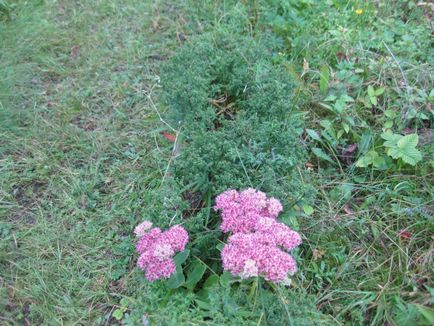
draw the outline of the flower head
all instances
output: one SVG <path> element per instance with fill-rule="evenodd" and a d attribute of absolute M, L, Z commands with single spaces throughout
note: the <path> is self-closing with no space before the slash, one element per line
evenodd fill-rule
<path fill-rule="evenodd" d="M 137 237 L 142 237 L 152 226 L 152 222 L 148 221 L 144 220 L 146 221 L 144 221 L 135 227 L 134 232 L 135 233 Z"/>
<path fill-rule="evenodd" d="M 267 280 L 276 282 L 285 279 L 288 274 L 292 275 L 296 272 L 297 268 L 295 260 L 286 252 L 282 250 L 277 246 L 263 233 L 238 233 L 231 236 L 222 251 L 222 256 L 223 268 L 231 272 L 234 276 L 238 275 L 242 278 L 247 278 L 253 276 L 262 276 Z"/>
<path fill-rule="evenodd" d="M 363 10 L 361 9 L 356 9 L 355 12 L 358 16 L 359 15 L 363 14 Z"/>
<path fill-rule="evenodd" d="M 248 278 L 254 276 L 262 276 L 267 280 L 277 282 L 287 279 L 287 275 L 293 275 L 297 269 L 296 263 L 289 251 L 301 244 L 301 236 L 284 224 L 277 221 L 277 216 L 283 209 L 281 202 L 274 198 L 269 198 L 262 192 L 250 188 L 243 191 L 228 190 L 217 197 L 214 209 L 221 211 L 222 219 L 221 229 L 225 232 L 233 232 L 221 253 L 222 257 L 223 268 L 242 278 Z"/>
<path fill-rule="evenodd" d="M 249 188 L 240 192 L 233 190 L 229 190 L 217 196 L 214 208 L 215 211 L 221 210 L 222 219 L 221 230 L 225 232 L 251 232 L 254 228 L 260 217 L 267 217 L 276 219 L 278 215 L 283 209 L 280 201 L 274 198 L 267 198 L 266 194 L 253 188 Z"/>
<path fill-rule="evenodd" d="M 137 264 L 139 268 L 145 271 L 145 277 L 150 281 L 154 281 L 163 278 L 168 278 L 175 272 L 176 268 L 173 258 L 176 252 L 183 251 L 188 241 L 188 232 L 181 226 L 177 225 L 172 227 L 168 230 L 163 232 L 158 228 L 153 228 L 143 234 L 137 244 L 136 249 L 140 255 Z"/>

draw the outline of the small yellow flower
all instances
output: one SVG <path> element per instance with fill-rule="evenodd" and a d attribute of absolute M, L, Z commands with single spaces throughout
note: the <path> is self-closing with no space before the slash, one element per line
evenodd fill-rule
<path fill-rule="evenodd" d="M 358 16 L 359 15 L 363 14 L 363 10 L 361 9 L 356 9 L 355 12 Z"/>

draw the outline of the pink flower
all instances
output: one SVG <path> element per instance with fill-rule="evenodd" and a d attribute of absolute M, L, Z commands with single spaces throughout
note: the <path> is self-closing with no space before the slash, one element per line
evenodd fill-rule
<path fill-rule="evenodd" d="M 239 192 L 235 190 L 228 190 L 216 197 L 216 204 L 213 209 L 216 211 L 220 210 L 222 217 L 222 223 L 220 227 L 223 232 L 250 232 L 254 229 L 257 222 L 260 217 L 267 217 L 276 219 L 283 208 L 279 200 L 272 198 L 267 198 L 266 194 L 251 188 L 246 189 L 246 190 Z"/>
<path fill-rule="evenodd" d="M 296 272 L 297 268 L 295 260 L 287 253 L 274 244 L 272 238 L 268 237 L 265 233 L 238 233 L 231 236 L 222 251 L 222 256 L 223 268 L 231 272 L 234 276 L 238 275 L 242 278 L 246 278 L 259 275 L 264 277 L 267 280 L 276 282 L 284 280 L 288 274 L 292 275 Z"/>
<path fill-rule="evenodd" d="M 142 237 L 152 226 L 152 222 L 148 221 L 144 220 L 146 221 L 144 221 L 135 227 L 134 232 L 135 233 L 137 237 Z"/>
<path fill-rule="evenodd" d="M 221 210 L 222 220 L 221 229 L 225 232 L 234 232 L 221 252 L 223 268 L 242 278 L 248 278 L 254 276 L 263 276 L 266 280 L 277 282 L 286 280 L 288 275 L 293 275 L 297 269 L 296 262 L 288 252 L 301 244 L 301 236 L 284 224 L 277 221 L 277 216 L 283 209 L 281 202 L 274 198 L 269 198 L 262 192 L 250 188 L 243 191 L 229 190 L 217 196 L 214 210 Z"/>
<path fill-rule="evenodd" d="M 172 227 L 168 230 L 163 232 L 158 228 L 153 228 L 143 234 L 137 244 L 136 249 L 140 255 L 138 259 L 137 264 L 140 269 L 145 270 L 145 277 L 150 281 L 154 281 L 163 278 L 168 278 L 175 272 L 176 268 L 173 257 L 176 253 L 184 250 L 188 241 L 188 232 L 181 226 L 177 225 Z"/>

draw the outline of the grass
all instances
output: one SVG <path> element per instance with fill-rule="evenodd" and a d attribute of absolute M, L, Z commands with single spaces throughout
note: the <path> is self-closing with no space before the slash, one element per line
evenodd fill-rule
<path fill-rule="evenodd" d="M 155 109 L 165 110 L 158 97 L 161 64 L 197 33 L 238 23 L 230 14 L 243 11 L 248 2 L 210 1 L 198 7 L 187 1 L 176 2 L 131 0 L 63 1 L 48 0 L 34 2 L 20 1 L 0 8 L 0 272 L 0 319 L 2 324 L 109 324 L 117 322 L 112 312 L 125 306 L 124 322 L 137 325 L 144 314 L 157 324 L 212 324 L 193 303 L 193 294 L 170 292 L 163 286 L 147 284 L 135 267 L 132 228 L 147 214 L 153 191 L 164 182 L 171 159 L 171 144 L 159 134 L 164 127 Z M 433 190 L 432 139 L 420 147 L 425 159 L 414 168 L 402 166 L 385 173 L 368 168 L 366 173 L 340 165 L 338 148 L 359 141 L 364 127 L 357 124 L 355 134 L 337 146 L 317 144 L 306 138 L 307 147 L 320 146 L 336 163 L 330 166 L 314 155 L 310 156 L 308 182 L 319 191 L 310 211 L 296 206 L 290 218 L 299 225 L 305 242 L 300 252 L 300 271 L 293 281 L 294 293 L 313 294 L 318 309 L 328 316 L 330 324 L 408 325 L 426 322 L 423 316 L 432 314 L 433 276 Z M 430 92 L 432 63 L 423 46 L 416 47 L 418 62 L 412 61 L 404 38 L 399 48 L 374 49 L 365 47 L 374 37 L 359 35 L 349 46 L 368 75 L 359 81 L 331 78 L 330 85 L 365 92 L 368 85 L 385 85 L 388 91 L 382 107 L 398 107 L 410 101 L 420 111 L 425 104 L 417 100 L 418 91 Z M 319 72 L 325 61 L 335 76 L 344 75 L 347 68 L 333 62 L 340 38 L 322 41 L 321 35 L 305 46 L 303 29 L 291 44 L 298 55 L 288 60 L 288 73 L 297 74 L 300 96 L 309 95 L 303 108 L 308 116 L 308 127 L 322 132 L 320 121 L 330 117 L 318 108 L 325 100 L 318 87 Z M 278 18 L 255 30 L 272 12 L 258 14 L 263 3 L 253 1 L 245 20 L 251 22 L 252 34 L 271 29 L 277 34 L 289 32 Z M 373 134 L 379 134 L 387 118 L 370 114 L 365 108 L 350 114 L 358 121 L 368 121 Z M 395 14 L 384 9 L 383 20 L 393 26 Z M 347 8 L 347 19 L 354 19 L 354 31 L 363 25 L 351 16 L 352 8 Z M 433 129 L 431 119 L 411 128 Z M 311 65 L 301 78 L 304 56 Z M 265 324 L 266 320 L 260 312 L 255 324 Z M 338 129 L 344 117 L 332 122 Z M 409 18 L 413 10 L 401 9 Z M 220 325 L 230 322 L 222 316 Z M 319 48 L 323 56 L 315 56 Z M 288 299 L 278 296 L 281 303 Z"/>
<path fill-rule="evenodd" d="M 159 80 L 153 60 L 147 58 L 160 50 L 163 56 L 169 43 L 176 44 L 175 35 L 163 36 L 152 32 L 149 27 L 155 6 L 142 1 L 88 1 L 77 3 L 66 1 L 53 1 L 42 5 L 23 3 L 12 22 L 3 23 L 0 37 L 2 42 L 0 75 L 6 76 L 1 83 L 1 115 L 8 119 L 1 121 L 1 201 L 1 308 L 3 321 L 31 323 L 38 321 L 57 324 L 68 322 L 81 323 L 109 314 L 129 285 L 116 280 L 126 273 L 125 252 L 131 247 L 129 233 L 131 227 L 142 215 L 143 198 L 151 180 L 161 178 L 161 170 L 167 155 L 157 151 L 155 141 L 164 142 L 152 133 L 158 119 L 142 94 Z"/>

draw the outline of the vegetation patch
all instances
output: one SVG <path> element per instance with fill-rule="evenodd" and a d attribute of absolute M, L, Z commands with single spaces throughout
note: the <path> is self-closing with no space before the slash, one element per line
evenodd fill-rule
<path fill-rule="evenodd" d="M 381 1 L 338 0 L 170 1 L 116 0 L 94 1 L 0 1 L 0 266 L 0 324 L 13 324 L 238 325 L 433 325 L 433 196 L 434 154 L 433 137 L 432 4 L 426 1 L 401 0 Z M 252 187 L 282 202 L 282 212 L 275 202 L 232 211 L 233 197 L 217 204 L 218 195 L 232 189 L 238 194 Z M 269 266 L 271 254 L 261 266 L 259 248 L 282 256 L 279 278 Z M 148 231 L 157 232 L 164 229 L 151 245 L 138 244 Z M 274 214 L 266 215 L 261 209 L 274 206 Z"/>

